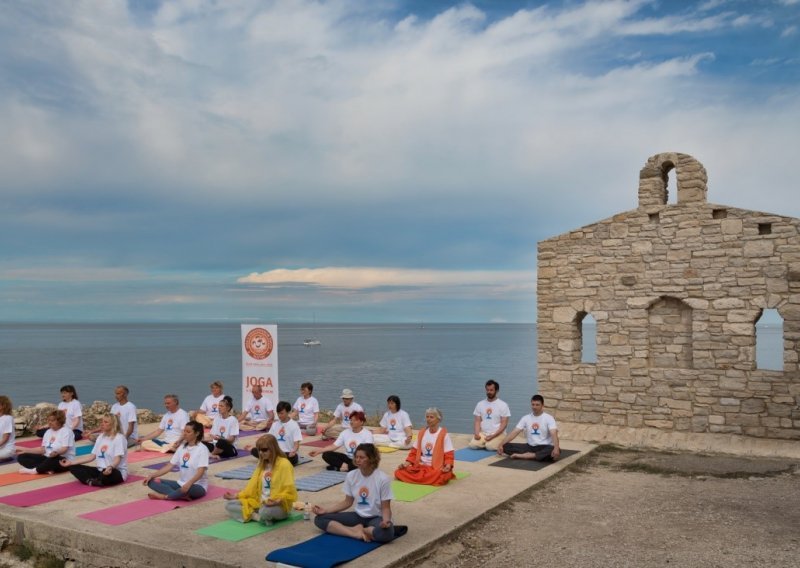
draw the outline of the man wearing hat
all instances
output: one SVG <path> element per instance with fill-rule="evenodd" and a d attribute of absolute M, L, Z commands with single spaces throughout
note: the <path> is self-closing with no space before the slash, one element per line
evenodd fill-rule
<path fill-rule="evenodd" d="M 354 392 L 346 387 L 342 392 L 341 396 L 342 402 L 336 408 L 334 412 L 334 421 L 327 427 L 323 433 L 323 439 L 336 439 L 345 428 L 350 428 L 350 415 L 354 412 L 364 412 L 363 407 L 354 401 Z"/>

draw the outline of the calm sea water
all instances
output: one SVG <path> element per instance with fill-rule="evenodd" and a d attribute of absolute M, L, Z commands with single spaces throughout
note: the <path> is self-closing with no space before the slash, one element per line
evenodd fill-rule
<path fill-rule="evenodd" d="M 530 396 L 536 392 L 536 338 L 534 325 L 448 325 L 444 324 L 406 325 L 381 325 L 319 324 L 314 326 L 285 324 L 278 327 L 280 398 L 294 402 L 302 382 L 311 381 L 322 408 L 334 409 L 343 388 L 351 388 L 368 414 L 384 412 L 386 396 L 397 393 L 416 426 L 422 424 L 426 407 L 439 406 L 445 415 L 444 424 L 452 431 L 470 432 L 474 406 L 484 393 L 483 383 L 491 377 L 501 384 L 501 397 L 509 403 L 514 418 L 528 412 Z M 209 391 L 208 383 L 222 378 L 239 408 L 241 392 L 240 326 L 235 324 L 0 324 L 0 393 L 9 395 L 16 406 L 58 400 L 60 385 L 74 384 L 84 405 L 95 400 L 113 401 L 113 387 L 125 383 L 131 390 L 131 400 L 139 407 L 162 411 L 163 394 L 174 391 L 187 410 L 197 408 Z M 303 346 L 304 337 L 317 337 L 323 345 L 309 348 Z"/>
<path fill-rule="evenodd" d="M 416 425 L 422 425 L 426 407 L 437 406 L 444 411 L 444 423 L 451 431 L 470 432 L 474 405 L 484 395 L 483 383 L 491 377 L 501 384 L 501 396 L 511 407 L 513 421 L 529 411 L 529 399 L 536 391 L 536 329 L 534 325 L 479 324 L 372 325 L 335 324 L 301 325 L 285 324 L 278 327 L 280 398 L 294 402 L 302 382 L 311 381 L 322 408 L 334 409 L 342 388 L 351 388 L 368 414 L 383 413 L 388 394 L 397 394 Z M 161 411 L 164 393 L 177 393 L 185 409 L 196 409 L 208 392 L 208 383 L 219 378 L 225 382 L 239 409 L 241 364 L 239 324 L 0 324 L 0 393 L 10 396 L 16 406 L 58 400 L 60 385 L 74 384 L 84 405 L 95 400 L 113 401 L 113 387 L 125 383 L 131 390 L 131 400 L 139 407 Z M 759 326 L 758 367 L 782 369 L 781 327 Z M 302 346 L 304 337 L 317 337 L 323 345 L 311 348 Z"/>

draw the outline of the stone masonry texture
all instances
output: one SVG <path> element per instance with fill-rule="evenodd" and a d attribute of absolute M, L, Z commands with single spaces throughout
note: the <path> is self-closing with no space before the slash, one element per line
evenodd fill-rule
<path fill-rule="evenodd" d="M 583 424 L 656 429 L 663 431 L 731 434 L 751 437 L 800 441 L 800 219 L 707 203 L 707 171 L 694 157 L 679 153 L 663 153 L 650 157 L 640 172 L 637 208 L 538 243 L 538 390 L 561 421 Z M 758 369 L 756 363 L 756 324 L 765 309 L 776 309 L 783 319 L 783 370 Z M 582 362 L 582 322 L 588 313 L 596 320 L 596 362 Z M 673 169 L 677 182 L 677 203 L 668 203 L 667 180 Z"/>

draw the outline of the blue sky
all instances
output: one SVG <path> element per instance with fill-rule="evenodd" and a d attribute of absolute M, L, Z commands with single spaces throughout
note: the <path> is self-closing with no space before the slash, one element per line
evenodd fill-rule
<path fill-rule="evenodd" d="M 635 207 L 639 170 L 650 155 L 668 150 L 692 154 L 707 167 L 710 202 L 800 217 L 796 168 L 800 133 L 800 0 L 489 2 L 218 1 L 134 2 L 102 0 L 79 2 L 4 2 L 0 7 L 0 198 L 0 321 L 192 321 L 535 322 L 535 242 Z"/>

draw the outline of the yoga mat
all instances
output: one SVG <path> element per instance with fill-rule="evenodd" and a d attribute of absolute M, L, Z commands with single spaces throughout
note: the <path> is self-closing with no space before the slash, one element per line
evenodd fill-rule
<path fill-rule="evenodd" d="M 374 542 L 369 543 L 351 538 L 328 534 L 322 534 L 309 540 L 290 547 L 273 550 L 266 557 L 267 561 L 284 563 L 288 565 L 304 568 L 329 568 L 355 559 L 379 547 L 381 543 Z"/>
<path fill-rule="evenodd" d="M 294 511 L 289 513 L 288 519 L 277 521 L 270 525 L 265 525 L 259 522 L 250 521 L 252 522 L 242 523 L 231 519 L 196 530 L 196 533 L 204 536 L 208 536 L 223 540 L 236 542 L 277 529 L 287 526 L 299 520 L 303 520 L 303 513 Z"/>
<path fill-rule="evenodd" d="M 76 480 L 69 483 L 56 485 L 11 495 L 0 497 L 0 503 L 4 503 L 11 506 L 20 507 L 29 507 L 76 496 L 108 488 L 85 485 Z M 140 476 L 130 475 L 126 481 L 122 485 L 142 480 L 144 478 Z"/>
<path fill-rule="evenodd" d="M 35 439 L 15 440 L 15 446 L 18 447 L 29 448 L 33 448 L 42 446 L 42 438 L 33 438 Z"/>
<path fill-rule="evenodd" d="M 252 463 L 241 467 L 213 474 L 217 477 L 224 479 L 249 480 L 255 470 L 256 464 Z M 311 462 L 312 460 L 306 456 L 298 455 L 298 463 L 296 467 L 305 463 Z"/>
<path fill-rule="evenodd" d="M 76 449 L 76 457 L 90 454 L 95 445 L 91 444 L 89 445 L 85 445 L 77 446 Z"/>
<path fill-rule="evenodd" d="M 162 458 L 166 455 L 172 455 L 159 452 L 144 450 L 129 451 L 128 456 L 128 463 L 135 463 L 152 459 L 158 458 Z"/>
<path fill-rule="evenodd" d="M 322 448 L 326 447 L 333 444 L 335 440 L 317 440 L 315 441 L 305 442 L 301 444 L 304 446 L 308 446 Z"/>
<path fill-rule="evenodd" d="M 221 497 L 228 489 L 215 486 L 209 486 L 207 494 L 203 498 L 191 501 L 178 500 L 172 501 L 151 499 L 147 498 L 102 509 L 79 515 L 79 517 L 110 525 L 117 526 L 166 512 L 174 509 L 187 507 Z"/>
<path fill-rule="evenodd" d="M 491 466 L 522 470 L 537 471 L 557 462 L 547 462 L 532 460 L 506 458 L 487 465 Z M 561 450 L 561 459 L 580 452 L 573 450 Z"/>
<path fill-rule="evenodd" d="M 398 448 L 386 446 L 377 446 L 378 451 L 381 453 L 392 453 L 400 450 Z"/>
<path fill-rule="evenodd" d="M 0 487 L 20 483 L 31 481 L 38 479 L 48 478 L 52 474 L 23 474 L 15 472 L 10 473 L 0 474 Z M 57 473 L 52 475 L 58 475 Z"/>
<path fill-rule="evenodd" d="M 445 486 L 432 486 L 428 485 L 412 484 L 396 480 L 392 480 L 392 490 L 395 501 L 412 502 L 416 501 L 440 489 Z M 461 479 L 470 475 L 469 472 L 455 472 L 456 479 Z"/>
<path fill-rule="evenodd" d="M 347 472 L 325 470 L 312 475 L 295 480 L 295 486 L 298 491 L 303 491 L 316 492 L 343 482 L 347 476 Z"/>
<path fill-rule="evenodd" d="M 209 466 L 216 464 L 241 458 L 247 456 L 251 455 L 249 451 L 241 449 L 237 449 L 237 455 L 229 458 L 222 458 L 219 460 L 213 460 L 209 459 Z M 165 465 L 169 463 L 169 460 L 143 466 L 148 469 L 158 470 Z M 174 464 L 170 471 L 174 472 L 178 472 L 180 467 Z"/>
<path fill-rule="evenodd" d="M 489 451 L 481 449 L 463 448 L 462 449 L 456 450 L 454 455 L 456 460 L 468 462 L 475 462 L 497 455 L 496 451 Z"/>

